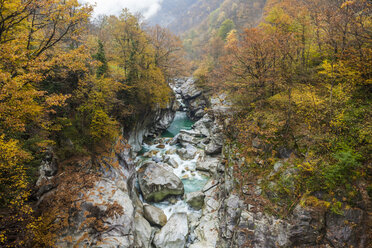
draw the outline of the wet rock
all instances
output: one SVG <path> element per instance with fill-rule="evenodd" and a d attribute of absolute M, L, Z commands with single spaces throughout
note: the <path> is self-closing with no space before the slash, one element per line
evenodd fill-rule
<path fill-rule="evenodd" d="M 140 187 L 143 195 L 146 201 L 154 202 L 158 202 L 164 200 L 167 196 L 176 195 L 183 195 L 184 189 L 182 181 L 174 174 L 166 170 L 153 162 L 146 162 L 138 171 L 138 178 Z"/>
<path fill-rule="evenodd" d="M 144 216 L 148 222 L 149 221 L 152 225 L 164 226 L 166 224 L 167 220 L 167 218 L 163 211 L 160 209 L 151 205 L 146 205 L 143 207 L 144 215 Z"/>
<path fill-rule="evenodd" d="M 133 151 L 137 152 L 141 150 L 143 141 L 147 137 L 151 137 L 155 135 L 160 133 L 168 128 L 173 120 L 178 106 L 176 102 L 178 101 L 174 100 L 164 108 L 158 108 L 154 110 L 149 110 L 144 112 L 141 116 L 140 120 L 137 121 L 133 128 L 129 133 L 128 143 L 131 145 Z"/>
<path fill-rule="evenodd" d="M 169 143 L 171 145 L 176 145 L 178 143 L 178 139 L 180 135 L 179 133 L 173 137 Z"/>
<path fill-rule="evenodd" d="M 203 208 L 204 202 L 205 194 L 199 191 L 198 192 L 194 192 L 186 194 L 186 203 L 190 205 L 193 208 L 197 210 L 199 210 Z"/>
<path fill-rule="evenodd" d="M 176 169 L 177 167 L 178 169 L 179 165 L 174 158 L 171 157 L 168 162 L 172 167 Z"/>
<path fill-rule="evenodd" d="M 153 156 L 152 155 L 152 160 L 157 163 L 162 162 L 162 158 L 161 157 Z"/>
<path fill-rule="evenodd" d="M 165 154 L 170 155 L 175 154 L 177 150 L 174 148 L 170 149 L 165 152 Z"/>
<path fill-rule="evenodd" d="M 146 248 L 150 248 L 151 246 L 151 239 L 152 229 L 148 221 L 139 214 L 137 212 L 134 219 L 135 231 L 135 243 L 136 247 Z"/>
<path fill-rule="evenodd" d="M 183 159 L 185 160 L 194 159 L 197 153 L 197 148 L 187 143 L 186 148 L 182 148 L 177 150 L 177 154 Z"/>
<path fill-rule="evenodd" d="M 165 226 L 161 229 L 159 233 L 156 234 L 153 243 L 158 248 L 185 248 L 188 232 L 189 232 L 188 225 L 187 215 L 184 213 L 178 213 L 172 215 Z"/>
<path fill-rule="evenodd" d="M 177 199 L 176 197 L 172 196 L 168 198 L 167 197 L 167 201 L 171 204 L 176 204 L 178 200 Z"/>
<path fill-rule="evenodd" d="M 160 144 L 156 146 L 156 148 L 163 149 L 165 148 L 165 145 L 164 144 Z"/>

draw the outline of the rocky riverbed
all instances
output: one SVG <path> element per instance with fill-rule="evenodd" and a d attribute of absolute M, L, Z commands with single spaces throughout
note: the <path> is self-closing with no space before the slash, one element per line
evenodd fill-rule
<path fill-rule="evenodd" d="M 175 118 L 167 131 L 163 133 L 163 137 L 155 138 L 144 143 L 141 156 L 137 158 L 138 189 L 145 208 L 152 208 L 152 214 L 145 214 L 145 218 L 150 222 L 155 230 L 153 244 L 157 247 L 216 247 L 219 231 L 218 212 L 221 202 L 218 197 L 219 183 L 215 178 L 217 171 L 222 168 L 220 162 L 220 155 L 222 148 L 222 128 L 213 116 L 204 112 L 206 105 L 205 100 L 201 100 L 201 92 L 196 89 L 191 78 L 184 80 L 176 80 L 172 86 L 180 105 L 180 110 L 176 113 Z M 153 219 L 161 219 L 166 220 L 166 225 L 161 225 Z M 200 119 L 194 123 L 191 119 L 195 120 Z"/>
<path fill-rule="evenodd" d="M 253 200 L 263 193 L 258 185 L 251 185 L 254 190 L 249 193 L 253 201 L 249 204 L 243 201 L 240 196 L 234 193 L 235 181 L 231 168 L 226 168 L 222 162 L 230 159 L 228 147 L 224 147 L 223 128 L 229 125 L 230 105 L 224 94 L 214 98 L 207 98 L 197 86 L 192 78 L 176 79 L 171 85 L 175 93 L 175 100 L 166 108 L 144 115 L 129 135 L 129 139 L 120 136 L 110 151 L 97 157 L 95 161 L 100 175 L 89 187 L 83 187 L 74 201 L 74 207 L 68 210 L 68 225 L 60 234 L 56 247 L 96 247 L 107 248 L 111 247 L 160 248 L 209 248 L 252 247 L 259 248 L 292 247 L 368 247 L 367 224 L 368 217 L 362 208 L 351 208 L 346 210 L 344 215 L 336 215 L 331 213 L 296 205 L 290 215 L 282 219 L 258 209 Z M 58 171 L 58 166 L 52 156 L 47 158 L 40 167 L 39 190 L 36 195 L 38 199 L 37 205 L 46 205 L 55 192 L 61 192 L 70 186 L 56 180 L 66 172 Z M 84 169 L 91 161 L 82 161 L 77 165 Z M 275 173 L 280 173 L 280 162 L 274 169 Z"/>

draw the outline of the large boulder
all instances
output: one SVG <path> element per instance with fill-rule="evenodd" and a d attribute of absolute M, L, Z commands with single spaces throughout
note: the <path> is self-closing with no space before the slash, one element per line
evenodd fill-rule
<path fill-rule="evenodd" d="M 207 114 L 204 115 L 204 116 L 193 125 L 193 130 L 194 130 L 199 133 L 207 137 L 210 135 L 211 128 L 213 123 L 213 119 Z"/>
<path fill-rule="evenodd" d="M 211 138 L 211 140 L 207 146 L 206 146 L 205 150 L 206 154 L 211 155 L 218 154 L 222 152 L 223 143 L 224 141 L 222 135 L 222 133 L 220 133 L 213 135 Z"/>
<path fill-rule="evenodd" d="M 167 220 L 167 218 L 163 211 L 160 209 L 151 205 L 146 205 L 143 207 L 144 215 L 144 216 L 152 225 L 163 226 L 166 224 Z"/>
<path fill-rule="evenodd" d="M 183 159 L 186 160 L 190 159 L 194 159 L 198 151 L 199 150 L 195 147 L 189 144 L 187 144 L 185 148 L 182 148 L 177 150 L 177 154 Z"/>
<path fill-rule="evenodd" d="M 184 189 L 182 181 L 173 173 L 166 170 L 160 166 L 153 162 L 146 162 L 138 171 L 138 177 L 140 188 L 144 197 L 146 201 L 155 202 L 161 201 L 167 197 L 173 195 L 184 195 Z"/>
<path fill-rule="evenodd" d="M 205 215 L 201 218 L 199 226 L 194 231 L 197 237 L 197 239 L 205 245 L 204 247 L 218 247 L 217 243 L 219 239 L 219 234 L 220 224 L 218 218 L 218 214 L 219 213 L 215 212 L 213 213 L 209 213 Z"/>
<path fill-rule="evenodd" d="M 201 95 L 203 93 L 196 87 L 195 82 L 196 81 L 192 78 L 188 78 L 186 82 L 180 87 L 180 92 L 182 96 L 185 100 L 188 100 L 193 99 Z"/>
<path fill-rule="evenodd" d="M 199 210 L 203 208 L 204 202 L 205 194 L 199 191 L 195 192 L 192 192 L 187 194 L 186 197 L 186 203 L 192 207 L 193 208 L 197 210 Z"/>
<path fill-rule="evenodd" d="M 219 164 L 219 158 L 209 157 L 205 157 L 207 158 L 201 161 L 198 161 L 196 165 L 196 169 L 202 171 L 209 172 L 213 173 L 216 172 L 217 168 Z"/>
<path fill-rule="evenodd" d="M 181 143 L 182 146 L 187 146 L 187 144 L 196 145 L 200 142 L 199 136 L 200 138 L 201 136 L 200 134 L 195 132 L 196 131 L 191 131 L 181 130 L 178 136 L 176 137 L 178 138 L 177 142 L 180 143 Z"/>
<path fill-rule="evenodd" d="M 188 222 L 186 213 L 177 213 L 172 215 L 165 226 L 161 229 L 159 233 L 156 234 L 153 242 L 157 248 L 183 248 L 185 247 L 188 234 L 189 230 L 188 226 Z"/>
<path fill-rule="evenodd" d="M 135 216 L 134 222 L 135 226 L 135 241 L 136 247 L 149 248 L 151 247 L 151 239 L 152 229 L 150 225 L 147 220 L 140 215 L 141 214 L 136 213 Z"/>
<path fill-rule="evenodd" d="M 100 242 L 99 247 L 105 248 L 114 247 L 131 247 L 134 243 L 134 221 L 135 211 L 131 200 L 128 193 L 118 188 L 113 181 L 106 180 L 101 180 L 96 183 L 92 189 L 82 193 L 84 196 L 84 201 L 80 201 L 80 210 L 71 210 L 74 214 L 68 219 L 72 226 L 62 234 L 56 242 L 55 247 L 82 247 L 89 246 L 94 242 Z M 85 224 L 90 222 L 95 219 L 102 223 L 101 230 L 95 226 Z"/>

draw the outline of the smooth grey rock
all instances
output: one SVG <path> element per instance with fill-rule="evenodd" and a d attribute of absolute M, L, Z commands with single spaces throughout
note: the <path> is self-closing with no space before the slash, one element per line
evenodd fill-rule
<path fill-rule="evenodd" d="M 199 210 L 203 208 L 204 202 L 205 194 L 199 191 L 195 192 L 193 192 L 186 194 L 186 203 L 190 205 L 193 208 L 197 210 Z"/>
<path fill-rule="evenodd" d="M 167 196 L 176 195 L 183 195 L 184 189 L 182 181 L 174 174 L 166 170 L 160 166 L 153 162 L 147 162 L 138 170 L 138 174 L 139 184 L 143 195 L 146 201 L 154 202 L 158 202 L 164 200 Z"/>
<path fill-rule="evenodd" d="M 171 216 L 168 221 L 166 225 L 161 229 L 159 233 L 156 234 L 153 243 L 158 248 L 184 248 L 186 244 L 187 236 L 189 231 L 188 226 L 188 222 L 186 213 L 176 213 Z"/>
<path fill-rule="evenodd" d="M 128 144 L 131 145 L 133 151 L 137 152 L 141 150 L 144 138 L 153 136 L 160 133 L 168 128 L 172 122 L 175 116 L 176 111 L 178 107 L 178 102 L 174 99 L 173 101 L 168 104 L 164 109 L 159 107 L 154 110 L 149 110 L 144 112 L 136 123 L 133 128 L 129 133 Z"/>
<path fill-rule="evenodd" d="M 156 156 L 152 156 L 152 160 L 157 163 L 162 162 L 162 158 Z"/>
<path fill-rule="evenodd" d="M 207 114 L 204 115 L 204 116 L 193 125 L 193 129 L 197 132 L 202 134 L 203 135 L 207 137 L 210 135 L 211 129 L 213 123 L 213 119 Z"/>
<path fill-rule="evenodd" d="M 212 155 L 216 154 L 221 153 L 222 149 L 222 145 L 219 144 L 213 140 L 206 146 L 205 150 L 206 154 L 211 155 Z"/>
<path fill-rule="evenodd" d="M 210 243 L 207 241 L 200 241 L 202 242 L 197 242 L 190 245 L 189 248 L 215 248 L 215 246 L 214 246 Z"/>
<path fill-rule="evenodd" d="M 83 227 L 81 228 L 71 228 L 64 233 L 56 243 L 54 247 L 71 247 L 77 244 L 81 247 L 88 246 L 99 237 L 100 243 L 100 247 L 108 248 L 111 247 L 117 247 L 118 243 L 122 247 L 130 247 L 134 245 L 134 218 L 135 214 L 133 204 L 127 192 L 124 192 L 116 187 L 113 181 L 106 180 L 102 180 L 97 182 L 93 188 L 83 194 L 89 196 L 84 198 L 84 202 L 82 202 L 79 212 L 69 218 L 69 221 L 77 227 Z M 86 220 L 87 216 L 99 218 L 104 218 L 103 224 L 106 231 L 102 232 L 89 228 L 85 228 L 84 221 Z M 114 203 L 122 208 L 122 212 L 119 212 L 110 217 L 106 215 L 107 205 Z M 69 239 L 65 239 L 65 237 L 69 237 Z"/>
<path fill-rule="evenodd" d="M 217 243 L 219 238 L 219 222 L 217 212 L 212 212 L 214 213 L 203 214 L 205 215 L 201 218 L 199 226 L 194 231 L 197 237 L 200 242 L 206 244 L 206 247 L 217 247 Z"/>
<path fill-rule="evenodd" d="M 172 167 L 176 169 L 177 167 L 178 169 L 179 165 L 175 159 L 171 157 L 168 162 Z"/>
<path fill-rule="evenodd" d="M 200 118 L 203 117 L 204 113 L 205 115 L 205 111 L 202 109 L 200 109 L 196 111 L 194 115 L 196 118 Z"/>
<path fill-rule="evenodd" d="M 204 171 L 214 173 L 216 170 L 219 163 L 219 158 L 209 157 L 208 157 L 203 160 L 205 161 L 198 161 L 196 165 L 196 169 L 202 171 Z"/>
<path fill-rule="evenodd" d="M 195 134 L 183 132 L 182 133 L 180 132 L 177 139 L 177 142 L 182 144 L 183 146 L 187 146 L 187 144 L 191 144 L 194 145 L 198 144 L 201 140 L 196 137 L 197 134 Z"/>
<path fill-rule="evenodd" d="M 151 239 L 152 229 L 148 221 L 139 214 L 137 213 L 136 212 L 134 221 L 135 229 L 135 241 L 136 247 L 150 248 L 151 246 Z"/>
<path fill-rule="evenodd" d="M 144 215 L 145 219 L 151 223 L 153 225 L 163 226 L 165 225 L 167 221 L 167 217 L 166 216 L 162 210 L 154 206 L 150 205 L 146 205 L 143 207 Z"/>
<path fill-rule="evenodd" d="M 181 86 L 180 91 L 182 96 L 185 100 L 189 100 L 197 97 L 201 95 L 202 93 L 195 85 L 195 80 L 192 78 L 188 78 L 186 82 Z"/>
<path fill-rule="evenodd" d="M 177 154 L 183 159 L 185 160 L 194 159 L 197 153 L 197 148 L 189 144 L 187 144 L 185 148 L 182 148 L 177 150 Z"/>

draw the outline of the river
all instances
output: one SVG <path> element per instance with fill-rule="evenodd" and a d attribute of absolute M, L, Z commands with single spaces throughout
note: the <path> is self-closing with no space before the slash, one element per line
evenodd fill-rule
<path fill-rule="evenodd" d="M 184 185 L 185 194 L 192 192 L 201 191 L 209 179 L 208 176 L 196 170 L 196 164 L 200 155 L 198 152 L 194 159 L 183 159 L 176 151 L 181 147 L 178 145 L 171 145 L 169 144 L 173 137 L 179 133 L 181 129 L 190 130 L 194 122 L 187 117 L 186 112 L 177 111 L 174 119 L 169 128 L 163 133 L 161 137 L 148 141 L 143 144 L 140 158 L 137 169 L 139 169 L 144 162 L 150 160 L 161 161 L 165 158 L 172 159 L 178 164 L 178 168 L 169 167 L 175 175 L 177 175 L 182 181 Z M 201 210 L 197 211 L 192 208 L 186 203 L 182 197 L 176 197 L 178 198 L 173 198 L 157 203 L 147 203 L 162 209 L 167 217 L 169 219 L 172 214 L 177 213 L 184 213 L 191 214 L 189 213 L 201 214 Z M 141 196 L 141 200 L 146 203 L 144 199 Z"/>

